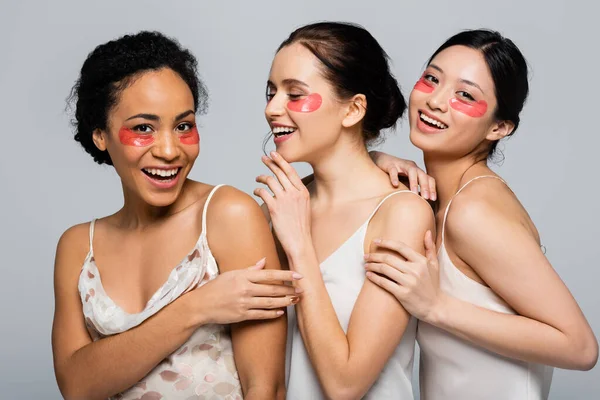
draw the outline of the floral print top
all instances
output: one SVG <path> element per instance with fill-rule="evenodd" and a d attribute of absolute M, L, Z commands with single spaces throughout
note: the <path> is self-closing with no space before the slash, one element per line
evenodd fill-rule
<path fill-rule="evenodd" d="M 202 326 L 177 350 L 162 361 L 146 376 L 132 387 L 111 398 L 117 400 L 149 400 L 170 399 L 197 400 L 226 399 L 233 400 L 242 399 L 241 387 L 234 360 L 229 328 L 224 325 L 211 324 Z M 94 341 L 129 330 L 140 324 L 185 293 L 198 287 L 215 278 L 219 273 L 217 264 L 208 246 L 206 235 L 206 210 L 210 200 L 219 185 L 212 190 L 204 206 L 202 221 L 202 232 L 195 246 L 185 258 L 172 270 L 166 282 L 154 294 L 141 312 L 134 314 L 128 313 L 118 306 L 104 291 L 98 269 L 95 263 L 92 244 L 95 220 L 90 223 L 90 248 L 81 271 L 78 285 L 87 329 Z M 126 362 L 126 360 L 115 360 L 115 362 Z"/>

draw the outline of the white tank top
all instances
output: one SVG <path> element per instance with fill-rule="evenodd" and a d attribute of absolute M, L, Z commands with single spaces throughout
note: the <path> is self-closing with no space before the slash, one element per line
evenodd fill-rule
<path fill-rule="evenodd" d="M 351 314 L 366 277 L 364 267 L 364 242 L 369 222 L 384 201 L 393 195 L 411 191 L 398 191 L 390 194 L 382 200 L 364 223 L 353 235 L 320 264 L 321 274 L 342 329 L 347 332 Z M 416 328 L 416 320 L 411 317 L 399 345 L 384 367 L 377 379 L 363 399 L 385 400 L 390 399 L 413 399 L 411 380 L 412 375 Z M 302 400 L 313 400 L 325 398 L 301 337 L 293 307 L 289 307 L 288 312 L 289 323 L 288 354 L 288 372 L 287 399 Z"/>
<path fill-rule="evenodd" d="M 115 400 L 140 399 L 162 399 L 219 398 L 242 399 L 241 385 L 235 365 L 229 327 L 225 325 L 209 324 L 199 327 L 182 346 L 163 360 L 142 380 L 123 392 L 110 398 Z M 90 225 L 90 248 L 81 271 L 78 285 L 87 329 L 94 341 L 129 330 L 139 325 L 185 293 L 205 284 L 219 275 L 219 269 L 208 245 L 206 219 L 208 204 L 220 185 L 213 188 L 205 203 L 202 216 L 202 231 L 196 244 L 178 265 L 173 268 L 167 280 L 155 293 L 141 312 L 134 314 L 128 313 L 120 307 L 106 294 L 102 285 L 100 274 L 95 263 L 93 248 L 94 220 Z M 114 360 L 117 364 L 126 360 Z"/>
<path fill-rule="evenodd" d="M 492 352 L 419 320 L 417 338 L 421 350 L 420 367 L 420 391 L 422 400 L 540 400 L 548 397 L 553 371 L 552 367 L 511 359 Z M 469 278 L 453 264 L 445 248 L 444 239 L 445 222 L 453 199 L 468 185 L 475 180 L 488 177 L 497 179 L 507 184 L 497 176 L 478 176 L 462 186 L 449 203 L 445 211 L 442 228 L 442 241 L 438 254 L 440 273 L 440 286 L 443 291 L 456 298 L 493 311 L 509 314 L 517 314 L 507 303 L 489 288 Z"/>

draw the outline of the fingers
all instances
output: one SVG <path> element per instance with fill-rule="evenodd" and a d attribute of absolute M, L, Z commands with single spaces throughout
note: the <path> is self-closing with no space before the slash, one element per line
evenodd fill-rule
<path fill-rule="evenodd" d="M 277 281 L 284 282 L 292 282 L 297 280 L 302 279 L 303 276 L 297 272 L 285 270 L 271 270 L 248 271 L 247 277 L 250 282 L 263 284 Z"/>
<path fill-rule="evenodd" d="M 266 205 L 270 213 L 274 208 L 275 204 L 275 201 L 273 197 L 266 189 L 262 188 L 258 188 L 253 191 L 254 195 L 261 198 L 262 200 Z"/>
<path fill-rule="evenodd" d="M 390 280 L 376 274 L 372 272 L 367 272 L 366 275 L 369 280 L 382 288 L 390 293 L 400 301 L 403 297 L 404 299 L 405 289 L 396 283 Z"/>
<path fill-rule="evenodd" d="M 418 168 L 409 168 L 407 172 L 409 180 L 409 182 L 410 190 L 418 194 L 418 187 L 419 183 L 418 178 Z"/>
<path fill-rule="evenodd" d="M 264 184 L 268 186 L 272 193 L 276 196 L 281 193 L 284 189 L 280 183 L 272 176 L 265 175 L 261 175 L 257 177 L 256 177 L 255 181 Z"/>
<path fill-rule="evenodd" d="M 366 263 L 365 268 L 367 271 L 374 272 L 385 277 L 390 280 L 402 285 L 405 281 L 404 274 L 397 269 L 392 267 L 387 264 L 381 263 L 376 263 Z"/>
<path fill-rule="evenodd" d="M 423 256 L 409 246 L 401 242 L 397 241 L 381 239 L 377 239 L 372 242 L 378 247 L 383 248 L 395 251 L 403 257 L 408 261 L 414 262 L 422 260 Z M 369 254 L 372 255 L 373 253 Z"/>
<path fill-rule="evenodd" d="M 432 177 L 428 177 L 429 179 L 429 183 L 430 199 L 434 201 L 437 199 L 437 195 L 436 182 L 434 178 Z"/>
<path fill-rule="evenodd" d="M 253 270 L 261 270 L 266 264 L 266 257 L 258 261 L 255 265 L 248 268 L 248 269 Z"/>
<path fill-rule="evenodd" d="M 428 230 L 425 235 L 424 244 L 426 257 L 427 257 L 429 261 L 437 260 L 436 247 L 435 242 L 434 244 L 432 232 Z"/>
<path fill-rule="evenodd" d="M 291 189 L 295 187 L 291 182 L 289 178 L 286 174 L 274 160 L 266 156 L 262 156 L 261 159 L 266 166 L 273 172 L 283 189 L 287 190 Z M 282 159 L 280 156 L 277 158 Z M 297 179 L 300 180 L 300 178 Z M 258 177 L 257 180 L 258 182 Z"/>
<path fill-rule="evenodd" d="M 286 308 L 288 306 L 296 304 L 300 301 L 300 297 L 296 295 L 295 296 L 273 297 L 253 297 L 249 299 L 248 306 L 249 310 L 265 310 Z"/>
<path fill-rule="evenodd" d="M 294 187 L 299 190 L 306 188 L 297 172 L 279 153 L 275 152 L 271 152 L 272 159 L 277 165 L 284 173 Z"/>
<path fill-rule="evenodd" d="M 249 310 L 246 314 L 246 320 L 264 320 L 273 319 L 277 318 L 281 316 L 285 313 L 283 310 Z"/>
<path fill-rule="evenodd" d="M 398 187 L 399 183 L 398 174 L 399 176 L 399 171 L 397 167 L 393 166 L 388 171 L 390 178 L 390 180 L 392 184 L 394 187 Z"/>
<path fill-rule="evenodd" d="M 418 183 L 420 188 L 421 194 L 421 196 L 425 199 L 430 199 L 431 197 L 429 182 L 429 176 L 422 170 L 418 168 L 417 167 Z"/>
<path fill-rule="evenodd" d="M 293 296 L 297 296 L 298 294 L 303 292 L 303 288 L 295 287 L 290 285 L 268 284 L 253 284 L 251 290 L 251 294 L 258 297 L 272 297 Z"/>
<path fill-rule="evenodd" d="M 405 264 L 406 262 L 399 257 L 395 255 L 384 253 L 370 253 L 365 255 L 365 264 L 374 263 L 386 264 L 394 269 L 403 273 L 409 272 L 410 268 Z"/>

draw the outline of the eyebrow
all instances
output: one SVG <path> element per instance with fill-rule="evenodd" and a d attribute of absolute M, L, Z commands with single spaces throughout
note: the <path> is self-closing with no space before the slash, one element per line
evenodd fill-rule
<path fill-rule="evenodd" d="M 308 88 L 310 86 L 309 85 L 302 81 L 295 79 L 287 78 L 289 79 L 284 79 L 282 82 L 282 84 L 290 86 L 292 85 L 296 85 L 303 86 Z M 267 83 L 268 86 L 276 86 L 272 81 L 268 80 Z"/>
<path fill-rule="evenodd" d="M 134 119 L 139 118 L 145 119 L 153 121 L 160 121 L 160 117 L 159 116 L 154 114 L 140 113 L 127 118 L 126 122 L 127 121 Z M 178 121 L 188 116 L 189 115 L 194 114 L 194 110 L 188 110 L 178 115 L 174 118 L 174 121 Z"/>
<path fill-rule="evenodd" d="M 479 85 L 469 80 L 463 79 L 459 79 L 459 82 L 475 87 L 480 90 L 484 95 L 485 93 Z M 429 67 L 430 67 L 440 72 L 440 73 L 444 73 L 444 72 L 440 67 L 435 64 L 430 64 Z"/>

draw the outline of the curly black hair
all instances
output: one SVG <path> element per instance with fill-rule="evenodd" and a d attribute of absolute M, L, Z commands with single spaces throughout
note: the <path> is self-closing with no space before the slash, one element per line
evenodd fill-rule
<path fill-rule="evenodd" d="M 116 104 L 120 93 L 126 88 L 143 72 L 168 68 L 177 73 L 188 84 L 194 99 L 194 110 L 201 113 L 205 112 L 208 104 L 208 93 L 197 72 L 197 61 L 190 51 L 182 47 L 177 40 L 170 38 L 159 32 L 143 31 L 132 35 L 126 35 L 98 46 L 89 54 L 81 69 L 79 77 L 72 89 L 67 102 L 75 110 L 72 122 L 75 133 L 74 137 L 98 164 L 112 165 L 112 161 L 107 151 L 102 151 L 97 148 L 92 139 L 95 129 L 105 130 L 107 126 L 108 114 Z"/>

